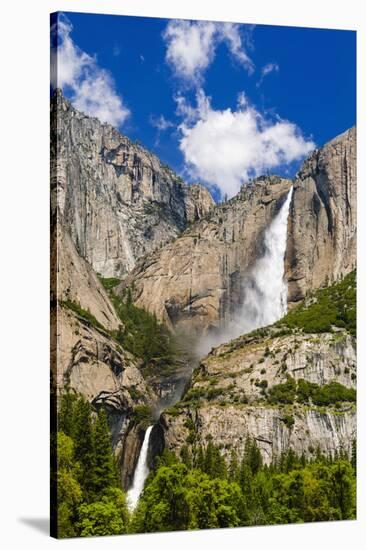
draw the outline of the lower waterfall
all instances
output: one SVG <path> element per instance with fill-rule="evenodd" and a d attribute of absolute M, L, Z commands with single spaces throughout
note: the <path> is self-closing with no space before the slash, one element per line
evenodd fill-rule
<path fill-rule="evenodd" d="M 143 442 L 134 474 L 133 481 L 131 488 L 127 491 L 127 503 L 130 510 L 133 510 L 137 504 L 144 487 L 145 481 L 149 473 L 149 468 L 147 462 L 147 458 L 150 435 L 153 427 L 152 425 L 147 428 L 145 433 Z"/>
<path fill-rule="evenodd" d="M 242 289 L 243 301 L 231 321 L 217 333 L 204 337 L 199 345 L 200 355 L 205 355 L 214 347 L 261 327 L 269 325 L 275 322 L 287 313 L 287 283 L 284 277 L 285 273 L 284 261 L 287 241 L 287 227 L 289 212 L 293 191 L 292 186 L 285 201 L 277 214 L 265 231 L 264 236 L 264 253 L 256 262 L 253 268 L 245 277 L 242 282 Z"/>

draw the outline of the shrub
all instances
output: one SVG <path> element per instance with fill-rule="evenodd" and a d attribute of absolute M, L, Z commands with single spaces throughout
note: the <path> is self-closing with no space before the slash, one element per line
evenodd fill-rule
<path fill-rule="evenodd" d="M 291 404 L 295 401 L 296 393 L 296 383 L 294 379 L 288 376 L 286 383 L 276 385 L 269 389 L 269 396 L 268 398 L 270 403 L 276 403 Z"/>
<path fill-rule="evenodd" d="M 282 319 L 276 324 L 281 325 L 285 325 L 291 328 L 301 328 L 304 332 L 311 333 L 331 332 L 333 326 L 345 329 L 353 335 L 356 336 L 356 270 L 349 274 L 341 281 L 330 286 L 316 291 L 311 297 L 311 301 L 308 300 L 292 310 Z"/>

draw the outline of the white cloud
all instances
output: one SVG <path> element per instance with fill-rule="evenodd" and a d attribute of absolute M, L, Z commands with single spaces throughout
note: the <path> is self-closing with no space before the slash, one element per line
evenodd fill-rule
<path fill-rule="evenodd" d="M 279 70 L 279 65 L 276 63 L 267 63 L 262 69 L 262 76 L 265 76 L 272 72 L 278 72 Z"/>
<path fill-rule="evenodd" d="M 51 58 L 53 70 L 51 74 L 51 82 L 53 86 L 68 90 L 71 95 L 70 99 L 76 108 L 91 116 L 97 117 L 103 122 L 107 122 L 115 126 L 120 126 L 130 114 L 122 99 L 118 94 L 111 74 L 106 70 L 98 66 L 96 59 L 80 49 L 71 38 L 72 26 L 69 20 L 64 16 L 59 16 L 58 21 L 51 30 L 52 38 Z"/>
<path fill-rule="evenodd" d="M 257 83 L 257 87 L 259 87 L 263 81 L 264 78 L 269 74 L 273 72 L 278 72 L 279 70 L 279 65 L 276 63 L 269 63 L 262 67 L 261 74 L 261 76 L 258 82 Z"/>
<path fill-rule="evenodd" d="M 286 120 L 278 119 L 274 121 L 267 119 L 249 104 L 244 94 L 239 94 L 237 109 L 213 110 L 210 100 L 202 91 L 197 92 L 197 105 L 194 119 L 191 111 L 189 118 L 185 118 L 179 128 L 182 134 L 180 148 L 184 156 L 187 170 L 191 177 L 203 180 L 210 186 L 218 187 L 222 195 L 232 196 L 238 192 L 242 183 L 247 182 L 250 178 L 264 173 L 302 158 L 315 148 L 315 144 L 310 140 L 305 139 L 296 125 Z"/>
<path fill-rule="evenodd" d="M 240 31 L 240 26 L 232 23 L 199 22 L 193 22 L 182 20 L 173 20 L 168 23 L 163 35 L 167 45 L 166 59 L 177 76 L 183 79 L 189 84 L 200 85 L 205 71 L 214 59 L 216 47 L 221 42 L 225 42 L 231 54 L 236 61 L 244 66 L 247 71 L 252 73 L 254 66 L 245 49 Z"/>
<path fill-rule="evenodd" d="M 243 45 L 239 30 L 239 25 L 231 23 L 221 23 L 217 25 L 218 35 L 227 43 L 229 50 L 236 60 L 245 67 L 248 72 L 252 73 L 254 69 L 253 63 L 249 57 Z"/>
<path fill-rule="evenodd" d="M 174 126 L 174 124 L 170 121 L 164 117 L 165 116 L 161 114 L 159 117 L 157 117 L 153 115 L 150 116 L 150 121 L 151 125 L 158 129 L 160 131 L 164 131 Z"/>

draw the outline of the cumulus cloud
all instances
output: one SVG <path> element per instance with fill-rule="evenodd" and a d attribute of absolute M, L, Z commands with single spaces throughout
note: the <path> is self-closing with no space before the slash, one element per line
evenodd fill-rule
<path fill-rule="evenodd" d="M 71 23 L 66 17 L 61 15 L 51 30 L 51 57 L 52 63 L 51 82 L 54 87 L 62 88 L 70 94 L 70 98 L 75 107 L 89 115 L 99 118 L 103 122 L 107 122 L 115 126 L 121 126 L 130 113 L 116 90 L 114 81 L 110 73 L 99 66 L 95 57 L 91 56 L 79 48 L 71 38 L 72 27 Z"/>
<path fill-rule="evenodd" d="M 179 128 L 181 132 L 180 147 L 184 157 L 186 169 L 192 178 L 200 179 L 210 186 L 218 188 L 222 196 L 226 194 L 230 197 L 237 193 L 243 183 L 254 177 L 302 158 L 315 148 L 315 144 L 310 140 L 305 139 L 296 125 L 280 118 L 273 120 L 268 119 L 251 106 L 243 93 L 239 94 L 237 109 L 216 110 L 212 108 L 210 98 L 206 97 L 203 91 L 199 90 L 197 94 L 197 105 L 189 109 L 185 101 L 181 98 L 176 111 L 184 117 L 184 113 L 188 113 Z"/>
<path fill-rule="evenodd" d="M 249 73 L 255 68 L 247 53 L 246 48 L 240 30 L 240 25 L 231 23 L 224 23 L 178 20 L 172 20 L 168 24 L 163 34 L 164 39 L 167 45 L 166 60 L 172 68 L 176 75 L 184 80 L 189 84 L 199 85 L 202 81 L 204 72 L 213 61 L 217 45 L 222 42 L 226 43 L 230 53 L 237 62 L 244 66 Z"/>

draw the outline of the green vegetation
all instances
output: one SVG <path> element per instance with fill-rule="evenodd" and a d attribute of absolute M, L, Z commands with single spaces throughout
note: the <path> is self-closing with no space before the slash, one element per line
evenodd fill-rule
<path fill-rule="evenodd" d="M 83 536 L 115 534 L 126 532 L 128 520 L 128 513 L 124 492 L 119 488 L 118 476 L 112 448 L 106 413 L 101 409 L 96 413 L 85 399 L 67 391 L 61 398 L 58 420 L 57 445 L 56 451 L 57 457 L 57 533 L 60 538 Z"/>
<path fill-rule="evenodd" d="M 57 513 L 59 537 L 87 536 L 255 525 L 349 519 L 355 518 L 356 469 L 356 446 L 352 446 L 351 462 L 345 454 L 330 459 L 314 451 L 315 458 L 311 461 L 290 451 L 282 455 L 269 466 L 263 464 L 262 456 L 255 441 L 247 438 L 241 460 L 229 445 L 224 446 L 229 455 L 225 457 L 209 436 L 206 447 L 195 444 L 195 423 L 189 418 L 185 424 L 192 435 L 191 446 L 182 446 L 179 459 L 167 449 L 157 460 L 155 468 L 151 471 L 136 510 L 131 515 L 127 509 L 125 493 L 120 489 L 111 445 L 106 414 L 102 409 L 97 414 L 84 398 L 71 393 L 65 393 L 61 399 L 58 421 L 57 446 Z M 289 425 L 294 419 L 285 415 L 282 420 Z M 149 413 L 147 409 L 140 408 L 141 419 Z"/>
<path fill-rule="evenodd" d="M 322 386 L 303 380 L 299 380 L 297 388 L 297 400 L 302 403 L 309 403 L 309 401 L 319 406 L 336 404 L 342 402 L 356 402 L 356 390 L 352 388 L 348 388 L 339 383 L 334 381 L 328 384 Z"/>
<path fill-rule="evenodd" d="M 107 278 L 100 275 L 98 275 L 98 277 L 104 287 L 107 291 L 111 291 L 112 290 L 121 283 L 121 280 L 117 278 L 113 277 Z"/>
<path fill-rule="evenodd" d="M 131 288 L 124 289 L 122 297 L 118 296 L 113 292 L 113 288 L 118 284 L 115 279 L 107 279 L 100 277 L 101 281 L 108 293 L 118 316 L 121 321 L 121 325 L 118 331 L 112 333 L 112 335 L 121 345 L 125 349 L 137 357 L 141 358 L 143 362 L 143 369 L 149 367 L 153 370 L 168 371 L 174 366 L 175 358 L 177 350 L 173 337 L 168 330 L 163 324 L 158 322 L 156 316 L 143 309 L 133 305 Z"/>
<path fill-rule="evenodd" d="M 120 279 L 99 277 L 110 298 L 121 321 L 121 324 L 118 331 L 108 331 L 89 311 L 84 309 L 77 303 L 70 300 L 60 301 L 60 305 L 71 310 L 94 327 L 107 333 L 119 343 L 123 348 L 142 360 L 142 369 L 150 368 L 152 374 L 158 369 L 160 373 L 169 372 L 175 368 L 177 351 L 177 347 L 174 338 L 165 326 L 157 321 L 156 316 L 143 309 L 134 305 L 132 301 L 132 293 L 130 288 L 125 289 L 122 299 L 112 291 L 120 283 Z"/>
<path fill-rule="evenodd" d="M 104 331 L 104 332 L 108 332 L 106 328 L 91 314 L 89 310 L 84 309 L 77 303 L 70 300 L 66 300 L 64 301 L 60 301 L 60 305 L 69 309 L 75 313 L 93 326 Z"/>
<path fill-rule="evenodd" d="M 298 328 L 308 333 L 329 332 L 334 327 L 343 328 L 356 337 L 356 271 L 353 271 L 342 280 L 326 288 L 315 291 L 312 296 L 306 299 L 304 303 L 293 309 L 282 319 L 276 324 L 279 326 L 286 326 L 290 328 Z"/>
<path fill-rule="evenodd" d="M 355 517 L 355 497 L 356 487 L 355 470 L 346 455 L 333 459 L 322 457 L 319 453 L 313 462 L 297 456 L 291 451 L 281 456 L 279 460 L 269 466 L 263 465 L 260 452 L 255 442 L 247 439 L 243 458 L 240 462 L 235 452 L 231 450 L 230 459 L 226 463 L 217 447 L 210 440 L 205 449 L 201 447 L 182 447 L 179 460 L 168 450 L 161 456 L 156 467 L 150 474 L 138 506 L 131 519 L 129 532 L 149 532 L 275 524 L 350 519 Z"/>
<path fill-rule="evenodd" d="M 152 412 L 151 408 L 147 405 L 137 405 L 134 409 L 133 414 L 134 412 L 133 422 L 135 425 L 140 424 L 144 427 L 146 428 L 151 424 L 152 420 Z"/>
<path fill-rule="evenodd" d="M 312 404 L 320 406 L 324 406 L 335 405 L 344 402 L 356 402 L 356 390 L 352 388 L 348 388 L 337 382 L 333 381 L 327 384 L 321 386 L 311 382 L 301 379 L 296 382 L 294 379 L 288 376 L 287 381 L 281 384 L 276 385 L 269 389 L 268 394 L 268 399 L 270 403 L 277 404 L 292 404 L 296 402 L 304 404 Z"/>

